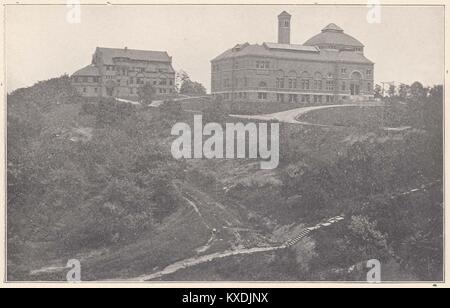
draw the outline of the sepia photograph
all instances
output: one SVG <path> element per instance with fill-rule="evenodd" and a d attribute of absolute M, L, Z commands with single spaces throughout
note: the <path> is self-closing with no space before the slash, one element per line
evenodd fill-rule
<path fill-rule="evenodd" d="M 4 192 L 4 283 L 140 283 L 147 285 L 162 283 L 333 283 L 386 284 L 445 283 L 444 129 L 445 43 L 445 5 L 382 4 L 377 0 L 352 4 L 189 3 L 98 3 L 69 0 L 38 4 L 7 3 L 3 6 L 4 30 Z M 187 292 L 179 301 L 183 303 L 215 303 L 232 297 L 201 296 Z M 245 294 L 247 303 L 265 302 L 267 294 Z"/>

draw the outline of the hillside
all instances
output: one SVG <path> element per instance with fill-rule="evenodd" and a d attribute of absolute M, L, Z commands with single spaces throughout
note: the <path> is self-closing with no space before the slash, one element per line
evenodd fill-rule
<path fill-rule="evenodd" d="M 442 93 L 405 104 L 390 102 L 383 108 L 324 111 L 307 113 L 302 119 L 327 126 L 309 126 L 281 123 L 280 167 L 272 171 L 261 170 L 256 160 L 174 160 L 170 152 L 172 126 L 178 122 L 192 123 L 194 113 L 202 113 L 205 120 L 225 123 L 242 121 L 228 116 L 231 110 L 217 102 L 166 103 L 157 108 L 146 108 L 108 99 L 88 103 L 74 93 L 67 78 L 63 76 L 8 94 L 8 280 L 64 280 L 67 260 L 76 258 L 82 262 L 84 280 L 125 279 L 150 276 L 184 260 L 198 260 L 230 251 L 276 247 L 297 236 L 306 228 L 333 217 L 344 215 L 346 220 L 313 232 L 292 248 L 214 259 L 156 278 L 163 280 L 364 280 L 364 269 L 349 273 L 347 269 L 366 260 L 379 259 L 391 269 L 385 279 L 438 280 L 442 279 L 442 176 L 442 121 L 438 121 L 442 107 Z M 247 107 L 233 105 L 233 113 L 240 110 L 244 114 L 282 111 L 272 106 Z M 407 126 L 406 130 L 385 130 Z"/>

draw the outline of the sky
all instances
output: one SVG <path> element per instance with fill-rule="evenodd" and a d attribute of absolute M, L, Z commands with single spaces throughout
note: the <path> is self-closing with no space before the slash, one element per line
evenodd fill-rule
<path fill-rule="evenodd" d="M 69 23 L 66 17 L 71 9 L 65 6 L 30 5 L 25 6 L 11 5 L 6 7 L 6 45 L 7 89 L 8 93 L 18 88 L 30 86 L 38 81 L 73 73 L 90 63 L 96 47 L 108 47 L 167 51 L 173 58 L 174 69 L 187 71 L 192 80 L 201 82 L 210 90 L 210 61 L 219 54 L 239 43 L 277 42 L 277 17 L 284 9 L 292 15 L 291 28 L 291 42 L 302 44 L 308 39 L 318 33 L 329 23 L 335 23 L 364 44 L 366 57 L 375 62 L 375 82 L 394 81 L 409 84 L 418 80 L 425 85 L 444 84 L 444 7 L 381 7 L 381 23 L 369 23 L 366 17 L 369 9 L 365 6 L 331 6 L 249 5 L 245 6 L 233 5 L 224 6 L 214 5 L 180 6 L 118 6 L 112 5 L 82 6 L 80 23 Z"/>

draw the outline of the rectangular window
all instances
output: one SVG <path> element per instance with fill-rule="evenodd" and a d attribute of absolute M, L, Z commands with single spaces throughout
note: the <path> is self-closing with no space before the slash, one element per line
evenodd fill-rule
<path fill-rule="evenodd" d="M 372 71 L 373 70 L 369 69 L 366 71 L 366 75 L 369 77 L 373 76 L 372 75 Z"/>
<path fill-rule="evenodd" d="M 341 72 L 342 74 L 346 74 L 347 73 L 347 69 L 345 68 L 341 68 Z"/>
<path fill-rule="evenodd" d="M 326 90 L 329 91 L 333 91 L 334 89 L 334 80 L 327 80 L 326 83 Z"/>
<path fill-rule="evenodd" d="M 266 100 L 267 98 L 267 93 L 263 92 L 258 92 L 258 99 L 262 100 Z"/>
<path fill-rule="evenodd" d="M 310 101 L 310 95 L 302 95 L 301 98 L 301 102 L 304 103 L 309 103 Z"/>
<path fill-rule="evenodd" d="M 314 88 L 317 90 L 322 90 L 322 80 L 315 80 L 314 83 Z"/>
<path fill-rule="evenodd" d="M 268 61 L 256 61 L 256 68 L 261 69 L 269 69 L 270 65 L 270 62 Z"/>
<path fill-rule="evenodd" d="M 346 86 L 345 82 L 342 82 L 341 90 L 344 91 L 346 91 Z"/>
<path fill-rule="evenodd" d="M 310 88 L 310 80 L 306 79 L 303 79 L 302 82 L 302 89 L 305 90 L 309 90 Z"/>
<path fill-rule="evenodd" d="M 298 99 L 298 95 L 294 94 L 290 94 L 289 97 L 289 102 L 292 103 L 297 103 Z"/>
<path fill-rule="evenodd" d="M 277 101 L 280 102 L 284 102 L 284 94 L 278 93 L 277 94 Z"/>

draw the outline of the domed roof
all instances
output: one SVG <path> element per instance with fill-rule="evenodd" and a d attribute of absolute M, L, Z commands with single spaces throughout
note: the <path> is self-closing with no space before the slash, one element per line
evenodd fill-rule
<path fill-rule="evenodd" d="M 331 45 L 340 45 L 356 47 L 365 47 L 362 43 L 348 34 L 344 33 L 344 30 L 335 24 L 331 23 L 324 28 L 321 33 L 314 36 L 305 42 L 304 45 L 312 46 Z"/>

